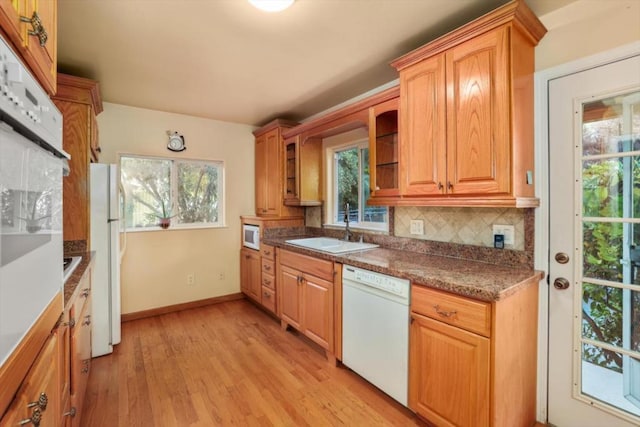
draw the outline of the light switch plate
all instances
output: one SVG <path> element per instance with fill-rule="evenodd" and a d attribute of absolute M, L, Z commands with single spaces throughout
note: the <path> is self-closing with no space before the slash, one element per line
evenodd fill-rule
<path fill-rule="evenodd" d="M 503 225 L 493 224 L 493 236 L 500 234 L 504 236 L 504 245 L 515 245 L 515 240 L 514 236 L 515 232 L 515 229 L 513 225 Z"/>
<path fill-rule="evenodd" d="M 410 223 L 410 234 L 415 235 L 424 235 L 424 221 L 422 220 L 411 220 Z"/>

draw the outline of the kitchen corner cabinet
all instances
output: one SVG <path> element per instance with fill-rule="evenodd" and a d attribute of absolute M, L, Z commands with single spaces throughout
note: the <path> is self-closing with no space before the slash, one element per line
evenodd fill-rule
<path fill-rule="evenodd" d="M 321 138 L 303 138 L 300 134 L 286 140 L 284 144 L 284 170 L 285 174 L 284 179 L 284 204 L 291 206 L 320 206 L 322 203 L 322 195 L 321 191 L 322 181 L 322 142 Z"/>
<path fill-rule="evenodd" d="M 370 185 L 370 197 L 375 200 L 386 197 L 398 197 L 399 191 L 398 178 L 399 174 L 398 139 L 398 111 L 399 99 L 395 98 L 369 108 L 369 141 Z"/>
<path fill-rule="evenodd" d="M 63 149 L 71 155 L 69 165 L 71 174 L 63 179 L 63 216 L 64 234 L 63 239 L 67 241 L 84 240 L 89 242 L 90 226 L 90 162 L 97 162 L 100 149 L 98 141 L 97 116 L 102 110 L 102 103 L 97 82 L 88 79 L 59 74 L 57 95 L 52 99 L 63 116 Z"/>
<path fill-rule="evenodd" d="M 51 95 L 56 94 L 57 58 L 57 0 L 0 0 L 0 27 L 14 47 L 17 53 L 22 57 L 32 73 L 47 92 Z"/>
<path fill-rule="evenodd" d="M 303 216 L 302 208 L 285 206 L 283 200 L 284 151 L 283 147 L 282 130 L 294 127 L 294 123 L 281 120 L 275 120 L 254 132 L 255 140 L 255 193 L 256 215 L 270 217 Z"/>
<path fill-rule="evenodd" d="M 332 262 L 284 250 L 278 249 L 279 272 L 277 281 L 279 289 L 278 293 L 281 323 L 284 328 L 290 326 L 298 330 L 321 347 L 326 350 L 328 358 L 332 359 L 334 352 L 334 270 Z"/>
<path fill-rule="evenodd" d="M 241 259 L 240 263 L 241 267 L 241 291 L 250 298 L 259 303 L 261 302 L 260 296 L 261 284 L 261 260 L 259 252 L 248 248 L 243 248 L 241 251 Z"/>
<path fill-rule="evenodd" d="M 533 100 L 534 47 L 547 31 L 523 1 L 514 1 L 392 62 L 400 74 L 400 184 L 401 204 L 419 205 L 498 206 L 533 207 L 538 205 L 533 186 L 534 153 Z"/>
<path fill-rule="evenodd" d="M 533 280 L 516 293 L 496 302 L 483 302 L 412 284 L 409 368 L 409 407 L 422 417 L 437 426 L 484 427 L 529 427 L 535 424 L 536 381 L 537 301 L 537 280 Z"/>

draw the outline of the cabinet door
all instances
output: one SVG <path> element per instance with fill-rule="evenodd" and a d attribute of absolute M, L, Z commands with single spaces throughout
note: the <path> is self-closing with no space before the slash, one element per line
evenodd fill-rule
<path fill-rule="evenodd" d="M 265 200 L 266 215 L 280 215 L 280 207 L 283 202 L 281 196 L 281 182 L 280 177 L 282 172 L 280 167 L 281 145 L 280 135 L 278 129 L 274 129 L 265 135 L 266 140 L 265 167 L 266 167 Z"/>
<path fill-rule="evenodd" d="M 4 416 L 0 420 L 0 427 L 23 425 L 23 421 L 39 415 L 41 419 L 40 424 L 44 426 L 57 426 L 60 420 L 60 408 L 58 376 L 59 365 L 57 356 L 58 344 L 58 338 L 56 334 L 51 334 L 23 382 L 15 397 Z M 38 399 L 46 397 L 46 404 Z"/>
<path fill-rule="evenodd" d="M 372 197 L 391 196 L 397 196 L 399 192 L 398 177 L 398 111 L 399 99 L 395 98 L 378 105 L 369 108 L 369 152 L 370 174 L 370 191 Z"/>
<path fill-rule="evenodd" d="M 490 343 L 489 339 L 419 315 L 412 313 L 410 350 L 409 407 L 437 426 L 481 427 L 489 425 L 490 372 Z"/>
<path fill-rule="evenodd" d="M 56 90 L 57 56 L 57 0 L 27 0 L 27 17 L 32 18 L 35 12 L 39 18 L 43 28 L 46 33 L 46 39 L 41 39 L 36 35 L 27 35 L 25 42 L 26 49 L 33 58 L 32 70 L 45 89 L 50 94 L 55 94 Z M 26 23 L 27 30 L 33 30 L 33 26 L 29 23 Z"/>
<path fill-rule="evenodd" d="M 243 249 L 241 252 L 241 290 L 249 297 L 259 302 L 261 301 L 260 290 L 261 292 L 261 279 L 260 275 L 261 267 L 261 258 L 259 252 L 248 249 Z"/>
<path fill-rule="evenodd" d="M 81 302 L 82 296 L 78 296 L 78 300 L 74 306 L 82 306 L 80 314 L 76 315 L 74 310 L 72 310 L 72 315 L 76 322 L 73 328 L 71 336 L 71 406 L 76 409 L 76 415 L 70 420 L 73 427 L 80 426 L 85 393 L 91 366 L 91 297 L 87 297 L 85 302 Z"/>
<path fill-rule="evenodd" d="M 509 71 L 508 30 L 503 28 L 488 33 L 450 49 L 446 54 L 447 93 L 447 132 L 448 190 L 449 194 L 489 194 L 510 193 L 510 134 Z"/>
<path fill-rule="evenodd" d="M 444 186 L 446 179 L 446 151 L 445 115 L 446 111 L 445 90 L 445 72 L 444 55 L 436 55 L 400 72 L 401 103 L 400 112 L 400 124 L 401 132 L 400 145 L 401 167 L 400 174 L 402 178 L 400 182 L 401 194 L 409 196 L 436 195 L 445 194 Z"/>
<path fill-rule="evenodd" d="M 280 303 L 280 310 L 281 318 L 287 323 L 300 331 L 302 316 L 302 275 L 299 271 L 286 266 L 281 266 L 278 281 L 278 295 Z"/>
<path fill-rule="evenodd" d="M 298 179 L 299 169 L 299 148 L 298 137 L 286 141 L 284 145 L 284 204 L 292 204 L 299 203 L 300 199 L 299 192 L 299 183 Z"/>
<path fill-rule="evenodd" d="M 305 335 L 324 348 L 332 352 L 334 347 L 333 336 L 333 283 L 316 277 L 304 274 L 303 283 L 303 320 L 302 325 Z"/>
<path fill-rule="evenodd" d="M 267 172 L 266 164 L 267 148 L 265 135 L 262 135 L 256 138 L 255 151 L 255 192 L 256 214 L 259 215 L 263 215 L 267 213 L 266 206 L 267 205 L 266 198 Z"/>

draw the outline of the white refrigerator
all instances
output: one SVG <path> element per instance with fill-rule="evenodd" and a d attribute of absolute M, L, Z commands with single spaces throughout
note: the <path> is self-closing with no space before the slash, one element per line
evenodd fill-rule
<path fill-rule="evenodd" d="M 121 233 L 127 232 L 123 222 L 124 196 L 116 164 L 91 164 L 90 184 L 91 188 L 90 200 L 91 210 L 90 250 L 95 251 L 95 255 L 92 288 L 92 358 L 113 352 L 113 346 L 120 342 L 121 332 L 120 266 L 126 240 L 121 243 Z"/>

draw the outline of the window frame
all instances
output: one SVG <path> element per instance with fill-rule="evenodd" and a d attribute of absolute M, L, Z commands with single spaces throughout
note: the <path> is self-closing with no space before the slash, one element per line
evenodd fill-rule
<path fill-rule="evenodd" d="M 363 166 L 362 161 L 362 148 L 370 149 L 368 138 L 358 138 L 353 140 L 345 142 L 343 141 L 331 143 L 324 142 L 323 147 L 325 158 L 325 199 L 324 216 L 325 220 L 323 226 L 339 228 L 345 228 L 345 222 L 337 219 L 337 207 L 336 203 L 337 191 L 337 179 L 335 172 L 336 153 L 342 151 L 354 148 L 358 148 L 358 153 L 360 160 L 358 185 L 359 199 L 362 200 L 362 170 Z M 357 230 L 362 230 L 388 233 L 389 229 L 389 215 L 387 206 L 387 222 L 382 223 L 380 222 L 362 221 L 349 223 L 350 229 Z M 364 218 L 364 206 L 359 205 L 359 218 Z"/>
<path fill-rule="evenodd" d="M 224 160 L 208 159 L 181 158 L 168 156 L 125 153 L 124 153 L 118 153 L 118 173 L 122 184 L 126 192 L 127 188 L 123 181 L 122 168 L 122 158 L 133 158 L 153 160 L 170 161 L 170 192 L 172 204 L 177 206 L 178 202 L 177 197 L 177 190 L 178 184 L 177 175 L 177 164 L 181 163 L 202 165 L 204 164 L 215 166 L 218 170 L 218 221 L 214 223 L 206 223 L 202 222 L 185 224 L 172 221 L 171 225 L 168 229 L 164 229 L 157 225 L 148 227 L 131 227 L 125 223 L 126 232 L 136 232 L 180 230 L 222 228 L 226 228 L 226 192 L 225 188 L 226 184 L 226 169 Z"/>

